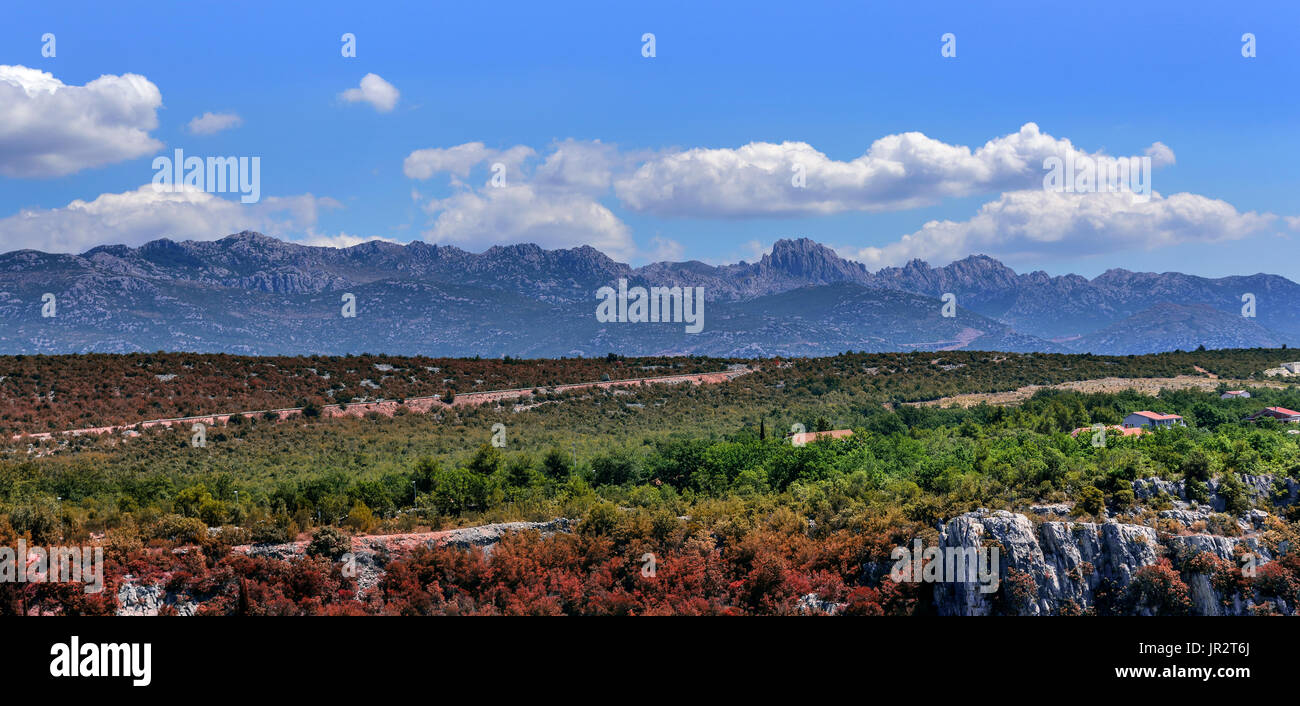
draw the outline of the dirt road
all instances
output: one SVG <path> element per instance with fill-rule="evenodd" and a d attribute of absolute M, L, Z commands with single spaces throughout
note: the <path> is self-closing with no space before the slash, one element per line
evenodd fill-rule
<path fill-rule="evenodd" d="M 904 403 L 909 405 L 946 407 L 953 405 L 969 407 L 984 403 L 992 405 L 1006 405 L 1017 404 L 1030 398 L 1040 389 L 1072 390 L 1087 393 L 1114 393 L 1129 389 L 1156 397 L 1161 389 L 1188 389 L 1215 390 L 1220 383 L 1228 383 L 1232 389 L 1258 388 L 1262 387 L 1278 389 L 1289 387 L 1285 384 L 1256 381 L 1231 380 L 1187 375 L 1183 376 L 1152 378 L 1120 378 L 1114 377 L 1068 382 L 1052 385 L 1031 385 L 1005 392 L 964 394 L 929 401 Z"/>
<path fill-rule="evenodd" d="M 532 397 L 534 389 L 544 393 L 558 393 L 591 388 L 628 387 L 649 384 L 717 384 L 751 372 L 750 367 L 720 372 L 663 376 L 567 384 L 550 387 L 524 388 L 457 394 L 449 405 L 437 396 L 409 398 L 402 402 L 394 400 L 328 405 L 320 407 L 320 417 L 362 417 L 373 412 L 390 417 L 402 408 L 414 413 L 427 413 L 436 409 L 476 405 Z M 233 417 L 261 417 L 272 413 L 280 421 L 301 415 L 302 407 L 268 410 L 256 410 L 144 421 L 128 424 L 77 429 L 58 432 L 45 432 L 14 435 L 12 440 L 19 440 L 25 437 L 32 440 L 48 439 L 65 435 L 104 434 L 199 423 L 209 426 L 224 425 Z"/>

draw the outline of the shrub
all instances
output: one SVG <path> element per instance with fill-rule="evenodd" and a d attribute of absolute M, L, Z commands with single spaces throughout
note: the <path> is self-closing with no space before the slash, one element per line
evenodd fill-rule
<path fill-rule="evenodd" d="M 62 524 L 56 508 L 52 502 L 48 501 L 18 505 L 10 514 L 10 523 L 16 532 L 29 534 L 34 544 L 53 544 L 59 542 L 62 536 Z"/>
<path fill-rule="evenodd" d="M 1115 492 L 1112 498 L 1112 503 L 1115 508 L 1122 510 L 1126 510 L 1132 508 L 1135 502 L 1134 492 L 1130 489 L 1122 489 Z"/>
<path fill-rule="evenodd" d="M 1079 495 L 1078 506 L 1083 512 L 1094 515 L 1100 514 L 1105 508 L 1105 502 L 1104 495 L 1101 490 L 1094 486 L 1089 485 L 1082 488 Z"/>
<path fill-rule="evenodd" d="M 637 461 L 629 454 L 625 452 L 604 454 L 593 459 L 591 467 L 596 485 L 621 485 L 633 481 L 636 477 L 638 470 Z"/>
<path fill-rule="evenodd" d="M 579 525 L 578 532 L 587 535 L 607 535 L 613 532 L 619 521 L 619 511 L 612 503 L 602 502 L 592 507 Z"/>
<path fill-rule="evenodd" d="M 562 480 L 570 475 L 572 469 L 569 463 L 569 459 L 564 452 L 557 448 L 551 448 L 546 454 L 542 461 L 542 471 L 549 478 L 556 480 Z"/>
<path fill-rule="evenodd" d="M 208 535 L 208 527 L 202 520 L 192 517 L 185 517 L 175 514 L 169 514 L 163 516 L 149 528 L 148 536 L 153 539 L 163 539 L 179 543 L 192 544 L 200 543 Z"/>
<path fill-rule="evenodd" d="M 336 560 L 343 555 L 351 551 L 351 541 L 343 532 L 333 527 L 321 527 L 314 533 L 306 549 L 306 553 L 310 556 L 326 558 L 332 560 Z"/>
<path fill-rule="evenodd" d="M 1151 615 L 1190 615 L 1192 605 L 1189 589 L 1167 559 L 1162 558 L 1155 564 L 1143 567 L 1136 572 L 1132 581 L 1124 590 L 1121 600 L 1128 613 Z"/>
<path fill-rule="evenodd" d="M 1217 491 L 1219 496 L 1225 501 L 1225 511 L 1234 516 L 1242 516 L 1252 508 L 1245 485 L 1234 471 L 1224 473 Z"/>
<path fill-rule="evenodd" d="M 277 544 L 293 540 L 293 533 L 282 524 L 270 519 L 261 519 L 254 522 L 249 531 L 249 540 L 256 544 Z"/>
<path fill-rule="evenodd" d="M 360 501 L 356 501 L 342 523 L 357 532 L 362 533 L 371 531 L 378 523 L 370 508 Z"/>

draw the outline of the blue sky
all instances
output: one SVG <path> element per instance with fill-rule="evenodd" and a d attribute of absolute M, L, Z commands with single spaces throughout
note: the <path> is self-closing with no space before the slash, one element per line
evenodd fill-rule
<path fill-rule="evenodd" d="M 104 242 L 141 243 L 156 237 L 215 238 L 246 227 L 302 242 L 344 244 L 375 237 L 450 243 L 476 252 L 501 242 L 535 241 L 550 248 L 588 243 L 637 264 L 655 259 L 752 260 L 780 237 L 809 237 L 876 267 L 920 256 L 935 265 L 983 251 L 1018 269 L 1093 275 L 1112 267 L 1221 276 L 1266 271 L 1300 279 L 1300 259 L 1292 257 L 1300 231 L 1300 142 L 1300 11 L 1294 3 L 1129 3 L 1061 9 L 1042 2 L 971 3 L 659 2 L 641 3 L 216 3 L 44 3 L 10 8 L 0 30 L 0 64 L 28 69 L 0 73 L 0 240 L 4 248 L 79 251 Z M 1043 150 L 1062 149 L 1065 141 L 1081 154 L 1156 157 L 1151 202 L 1134 204 L 1123 194 L 1048 194 L 1041 188 Z M 261 203 L 242 206 L 238 194 L 201 194 L 159 203 L 140 190 L 154 178 L 153 160 L 180 147 L 188 155 L 260 157 Z M 205 113 L 238 116 L 238 125 L 210 134 L 194 134 L 189 123 Z M 877 140 L 909 133 L 901 148 L 857 163 Z M 1026 163 L 1015 169 L 979 149 L 993 139 Z M 806 188 L 783 194 L 795 163 L 807 168 Z M 49 73 L 60 85 L 46 96 L 31 70 Z M 356 35 L 357 57 L 340 56 L 342 34 Z M 956 36 L 956 57 L 940 56 L 944 33 Z M 1256 35 L 1256 57 L 1242 57 L 1243 33 Z M 43 34 L 55 34 L 56 56 L 42 57 Z M 488 183 L 497 162 L 506 166 L 501 190 Z M 642 56 L 644 33 L 655 34 L 655 57 Z M 103 75 L 113 77 L 100 92 L 80 89 Z M 946 157 L 965 148 L 976 154 L 965 161 Z M 142 76 L 158 96 L 125 78 Z M 349 102 L 349 88 L 372 99 Z"/>

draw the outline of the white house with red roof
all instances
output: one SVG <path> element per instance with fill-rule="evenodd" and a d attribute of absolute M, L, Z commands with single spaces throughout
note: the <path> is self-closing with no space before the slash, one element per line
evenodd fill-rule
<path fill-rule="evenodd" d="M 1270 417 L 1286 422 L 1300 422 L 1300 412 L 1281 407 L 1268 407 L 1248 417 L 1247 421 L 1253 421 L 1265 416 Z"/>
<path fill-rule="evenodd" d="M 1225 392 L 1221 395 L 1221 399 L 1250 398 L 1251 396 L 1250 392 L 1245 390 L 1234 390 Z"/>
<path fill-rule="evenodd" d="M 1139 411 L 1129 414 L 1123 421 L 1123 427 L 1128 428 L 1140 428 L 1144 427 L 1157 428 L 1166 428 L 1180 425 L 1185 426 L 1183 419 L 1180 415 L 1172 414 L 1162 414 L 1149 411 Z"/>

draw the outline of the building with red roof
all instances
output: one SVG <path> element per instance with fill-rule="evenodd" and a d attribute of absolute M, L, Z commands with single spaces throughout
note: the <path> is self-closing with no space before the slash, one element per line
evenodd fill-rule
<path fill-rule="evenodd" d="M 1281 407 L 1268 407 L 1248 417 L 1247 421 L 1254 421 L 1262 417 L 1271 417 L 1286 422 L 1300 422 L 1300 412 Z"/>
<path fill-rule="evenodd" d="M 1162 414 L 1145 410 L 1129 414 L 1123 421 L 1123 427 L 1128 428 L 1140 428 L 1144 427 L 1159 428 L 1166 428 L 1185 424 L 1181 416 L 1174 414 Z"/>

